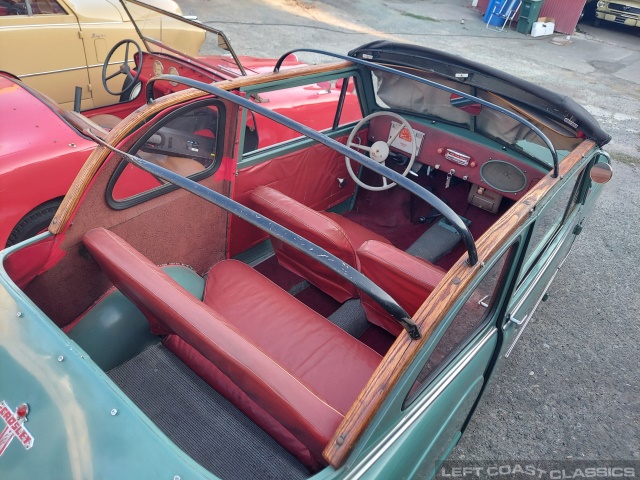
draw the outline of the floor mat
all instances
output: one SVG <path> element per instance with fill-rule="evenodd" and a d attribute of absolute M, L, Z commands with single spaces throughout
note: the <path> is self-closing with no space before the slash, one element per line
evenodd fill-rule
<path fill-rule="evenodd" d="M 279 265 L 276 256 L 272 254 L 272 256 L 255 266 L 254 269 L 269 279 L 283 289 L 288 291 L 295 286 L 301 283 L 303 279 L 294 273 Z"/>
<path fill-rule="evenodd" d="M 462 238 L 455 228 L 444 218 L 440 218 L 440 220 L 417 239 L 406 251 L 410 254 L 428 261 L 435 264 L 443 257 L 454 249 L 458 243 L 462 241 Z M 468 226 L 472 223 L 466 219 L 462 217 L 463 222 Z"/>
<path fill-rule="evenodd" d="M 208 470 L 225 480 L 241 480 L 250 478 L 273 479 L 305 479 L 310 475 L 301 464 L 268 435 L 207 384 L 163 346 L 157 345 L 149 348 L 139 355 L 107 373 L 110 377 L 149 418 L 180 448 Z"/>
<path fill-rule="evenodd" d="M 330 321 L 352 336 L 357 338 L 361 336 L 367 329 L 371 325 L 368 321 L 364 310 L 359 299 L 350 299 L 340 306 L 337 310 L 327 317 L 329 321 Z"/>

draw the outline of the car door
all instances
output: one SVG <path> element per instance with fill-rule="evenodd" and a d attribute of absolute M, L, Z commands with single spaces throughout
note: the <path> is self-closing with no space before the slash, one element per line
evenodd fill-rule
<path fill-rule="evenodd" d="M 49 96 L 65 108 L 72 108 L 74 97 L 74 86 L 83 87 L 83 98 L 90 98 L 88 86 L 89 82 L 85 54 L 78 21 L 72 10 L 60 0 L 19 0 L 13 4 L 17 5 L 12 14 L 0 16 L 0 69 L 16 75 L 26 84 Z"/>
<path fill-rule="evenodd" d="M 425 347 L 426 363 L 424 356 L 416 361 L 407 374 L 409 381 L 407 394 L 400 394 L 388 411 L 397 410 L 397 417 L 388 412 L 379 429 L 389 428 L 365 458 L 352 468 L 347 478 L 432 478 L 443 461 L 457 443 L 490 374 L 499 343 L 499 323 L 514 274 L 517 256 L 521 249 L 519 240 L 515 240 L 490 262 L 467 292 L 460 308 L 445 318 Z"/>
<path fill-rule="evenodd" d="M 538 306 L 545 299 L 550 286 L 570 251 L 578 234 L 582 231 L 582 221 L 596 196 L 592 190 L 593 186 L 588 174 L 593 161 L 585 160 L 564 178 L 548 200 L 538 208 L 538 212 L 529 228 L 529 239 L 519 279 L 502 326 L 504 338 L 501 352 L 506 358 L 510 355 L 516 343 L 533 317 Z M 595 188 L 601 187 L 596 184 Z"/>

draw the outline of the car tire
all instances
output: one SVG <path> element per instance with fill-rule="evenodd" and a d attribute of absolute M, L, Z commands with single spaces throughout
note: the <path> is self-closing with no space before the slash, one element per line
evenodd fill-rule
<path fill-rule="evenodd" d="M 56 199 L 45 203 L 37 207 L 31 211 L 24 217 L 18 223 L 11 233 L 6 244 L 6 248 L 14 245 L 34 236 L 43 231 L 48 227 L 61 203 L 61 199 Z"/>
<path fill-rule="evenodd" d="M 593 20 L 593 26 L 595 27 L 599 27 L 601 22 L 600 19 L 597 18 Z"/>

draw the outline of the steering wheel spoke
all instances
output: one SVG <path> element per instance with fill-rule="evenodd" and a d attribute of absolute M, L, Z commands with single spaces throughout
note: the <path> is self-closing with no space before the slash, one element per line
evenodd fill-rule
<path fill-rule="evenodd" d="M 346 145 L 355 150 L 360 150 L 368 152 L 371 158 L 383 166 L 386 166 L 386 160 L 390 153 L 390 146 L 398 137 L 405 128 L 410 132 L 411 143 L 412 149 L 410 158 L 405 169 L 401 174 L 406 177 L 408 175 L 415 160 L 416 152 L 416 140 L 414 131 L 410 124 L 402 117 L 396 113 L 388 112 L 375 112 L 362 119 L 352 130 L 347 140 Z M 372 119 L 381 116 L 388 116 L 400 122 L 400 127 L 387 142 L 379 140 L 371 146 L 367 146 L 354 143 L 353 140 L 363 125 L 367 123 Z M 368 190 L 377 191 L 385 190 L 391 188 L 396 185 L 395 182 L 391 182 L 384 176 L 382 176 L 382 186 L 373 186 L 363 182 L 353 170 L 351 164 L 349 157 L 345 157 L 346 166 L 348 172 L 354 181 L 360 186 Z"/>
<path fill-rule="evenodd" d="M 109 80 L 117 76 L 121 75 L 121 72 L 119 71 L 116 72 L 106 77 L 105 80 Z"/>
<path fill-rule="evenodd" d="M 397 139 L 404 127 L 404 124 L 401 129 L 400 127 L 394 134 L 387 142 L 387 145 L 391 146 L 392 143 Z"/>
<path fill-rule="evenodd" d="M 371 147 L 361 144 L 350 142 L 346 145 L 350 148 L 351 148 L 364 151 L 369 152 L 371 151 Z"/>

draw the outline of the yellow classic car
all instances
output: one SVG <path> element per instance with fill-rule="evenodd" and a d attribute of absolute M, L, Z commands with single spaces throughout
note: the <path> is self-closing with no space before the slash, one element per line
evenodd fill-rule
<path fill-rule="evenodd" d="M 614 2 L 599 0 L 596 5 L 594 26 L 599 26 L 601 21 L 613 22 L 619 24 L 640 27 L 640 1 L 628 0 L 618 0 Z"/>
<path fill-rule="evenodd" d="M 82 87 L 81 106 L 82 110 L 114 104 L 114 97 L 105 90 L 101 81 L 103 63 L 110 50 L 121 40 L 139 37 L 139 33 L 169 43 L 175 48 L 189 55 L 196 55 L 204 40 L 203 32 L 188 25 L 141 7 L 134 6 L 127 12 L 118 1 L 96 0 L 0 0 L 0 70 L 16 76 L 26 84 L 49 96 L 65 109 L 72 109 L 74 102 L 74 86 Z M 174 0 L 153 0 L 152 5 L 175 14 L 181 14 L 180 8 Z M 110 73 L 116 72 L 122 62 L 122 51 L 112 57 Z"/>

